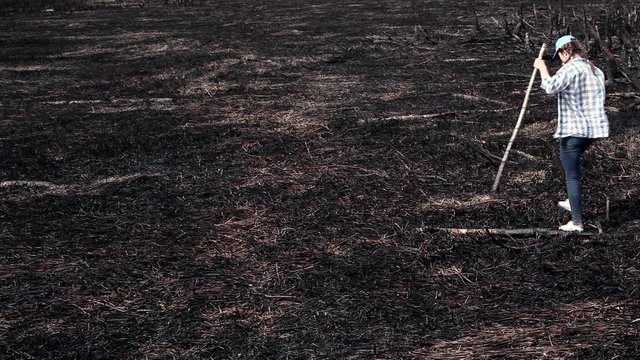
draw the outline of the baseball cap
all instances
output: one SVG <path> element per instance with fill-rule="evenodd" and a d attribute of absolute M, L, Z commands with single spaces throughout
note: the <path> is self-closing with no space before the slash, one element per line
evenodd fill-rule
<path fill-rule="evenodd" d="M 556 41 L 555 46 L 555 52 L 552 58 L 553 60 L 557 57 L 560 50 L 563 46 L 571 42 L 576 42 L 578 41 L 574 36 L 570 35 L 566 35 L 561 37 Z"/>

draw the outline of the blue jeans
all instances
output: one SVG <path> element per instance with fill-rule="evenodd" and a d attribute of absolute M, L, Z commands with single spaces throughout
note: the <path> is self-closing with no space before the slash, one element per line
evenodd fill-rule
<path fill-rule="evenodd" d="M 582 213 L 581 165 L 581 157 L 584 152 L 592 143 L 594 139 L 589 138 L 571 137 L 560 138 L 560 158 L 564 169 L 568 196 L 571 208 L 572 220 L 574 224 L 583 224 Z"/>

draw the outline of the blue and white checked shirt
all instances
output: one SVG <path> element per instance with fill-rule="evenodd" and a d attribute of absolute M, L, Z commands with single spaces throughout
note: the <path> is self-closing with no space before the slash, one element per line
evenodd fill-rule
<path fill-rule="evenodd" d="M 558 126 L 553 138 L 573 137 L 600 138 L 609 137 L 609 123 L 605 112 L 604 105 L 606 96 L 604 74 L 600 69 L 596 68 L 594 74 L 588 61 L 582 58 L 567 61 L 553 76 L 545 79 L 541 82 L 541 87 L 548 94 L 558 94 Z"/>

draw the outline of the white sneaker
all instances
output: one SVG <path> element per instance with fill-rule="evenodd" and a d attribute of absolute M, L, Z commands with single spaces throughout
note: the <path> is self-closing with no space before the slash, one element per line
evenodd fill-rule
<path fill-rule="evenodd" d="M 568 211 L 571 211 L 571 208 L 569 199 L 566 199 L 566 200 L 558 202 L 558 206 Z"/>
<path fill-rule="evenodd" d="M 569 221 L 568 223 L 559 227 L 559 230 L 570 232 L 581 232 L 584 230 L 583 225 L 577 225 L 572 222 L 574 221 Z"/>

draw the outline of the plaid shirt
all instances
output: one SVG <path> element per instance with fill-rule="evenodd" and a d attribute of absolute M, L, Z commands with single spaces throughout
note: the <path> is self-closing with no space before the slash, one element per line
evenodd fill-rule
<path fill-rule="evenodd" d="M 596 67 L 594 73 L 589 63 L 586 59 L 579 58 L 568 61 L 558 70 L 554 76 L 544 79 L 541 83 L 541 87 L 548 94 L 558 94 L 558 126 L 553 138 L 574 137 L 597 138 L 609 137 L 609 123 L 604 108 L 605 96 L 604 73 Z"/>

